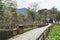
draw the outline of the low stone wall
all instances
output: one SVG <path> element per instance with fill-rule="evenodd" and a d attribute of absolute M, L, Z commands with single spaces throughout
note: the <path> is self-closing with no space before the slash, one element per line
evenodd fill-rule
<path fill-rule="evenodd" d="M 0 31 L 0 40 L 5 40 L 13 36 L 12 31 Z"/>

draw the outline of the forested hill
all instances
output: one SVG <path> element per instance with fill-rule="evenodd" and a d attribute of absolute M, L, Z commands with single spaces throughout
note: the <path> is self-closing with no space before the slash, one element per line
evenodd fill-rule
<path fill-rule="evenodd" d="M 20 13 L 26 14 L 26 8 L 20 8 L 22 9 L 17 9 L 17 12 Z"/>

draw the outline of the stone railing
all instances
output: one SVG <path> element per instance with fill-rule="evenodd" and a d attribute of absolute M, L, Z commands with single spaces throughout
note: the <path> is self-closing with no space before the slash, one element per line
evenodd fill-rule
<path fill-rule="evenodd" d="M 46 28 L 43 32 L 37 39 L 38 40 L 45 40 L 48 35 L 48 33 L 49 33 L 51 28 L 52 28 L 53 25 L 50 25 L 46 27 Z"/>

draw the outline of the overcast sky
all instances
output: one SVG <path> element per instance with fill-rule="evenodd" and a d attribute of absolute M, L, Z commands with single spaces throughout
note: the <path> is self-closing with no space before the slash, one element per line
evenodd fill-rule
<path fill-rule="evenodd" d="M 47 8 L 48 9 L 52 8 L 54 6 L 60 10 L 60 0 L 16 0 L 18 5 L 18 8 L 29 8 L 27 7 L 31 5 L 30 4 L 35 2 L 38 3 L 39 7 L 39 9 Z"/>

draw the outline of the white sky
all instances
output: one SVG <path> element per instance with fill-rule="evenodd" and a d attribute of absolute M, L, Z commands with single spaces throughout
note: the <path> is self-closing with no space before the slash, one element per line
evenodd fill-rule
<path fill-rule="evenodd" d="M 47 8 L 48 9 L 52 8 L 54 6 L 60 10 L 60 0 L 16 0 L 18 5 L 18 8 L 28 8 L 28 6 L 31 6 L 29 5 L 35 2 L 38 3 L 39 7 L 39 9 Z"/>

